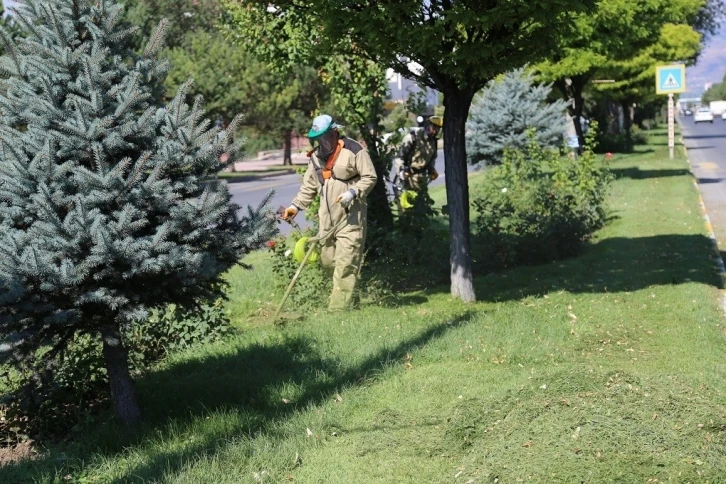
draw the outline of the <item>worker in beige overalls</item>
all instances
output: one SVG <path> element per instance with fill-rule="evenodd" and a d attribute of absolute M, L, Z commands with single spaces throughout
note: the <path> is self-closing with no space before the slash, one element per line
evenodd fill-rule
<path fill-rule="evenodd" d="M 333 288 L 328 307 L 331 311 L 349 308 L 357 281 L 364 245 L 367 210 L 366 198 L 377 182 L 377 176 L 368 152 L 358 143 L 339 134 L 338 126 L 328 114 L 315 117 L 308 136 L 314 149 L 309 154 L 309 163 L 299 192 L 282 216 L 285 220 L 292 220 L 300 211 L 309 207 L 316 195 L 320 194 L 319 225 L 320 235 L 330 231 L 347 217 L 347 224 L 342 224 L 331 237 L 324 241 L 321 251 L 321 261 L 324 267 L 333 273 Z"/>

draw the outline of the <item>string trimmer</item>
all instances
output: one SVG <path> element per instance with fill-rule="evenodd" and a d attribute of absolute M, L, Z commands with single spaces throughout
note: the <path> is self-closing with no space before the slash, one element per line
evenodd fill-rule
<path fill-rule="evenodd" d="M 328 231 L 315 237 L 308 239 L 309 247 L 290 283 L 287 288 L 279 305 L 273 317 L 273 321 L 277 321 L 279 315 L 286 301 L 290 295 L 305 265 L 315 249 L 318 245 L 322 245 L 327 239 L 348 223 L 348 210 L 346 210 L 346 217 L 344 218 Z M 287 220 L 301 235 L 302 233 L 299 226 L 292 219 Z"/>

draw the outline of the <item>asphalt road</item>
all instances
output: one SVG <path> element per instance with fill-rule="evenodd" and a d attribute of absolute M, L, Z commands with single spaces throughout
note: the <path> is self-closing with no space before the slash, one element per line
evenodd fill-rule
<path fill-rule="evenodd" d="M 726 122 L 719 117 L 715 117 L 713 124 L 707 123 L 694 124 L 693 117 L 679 117 L 679 122 L 683 139 L 688 152 L 694 174 L 697 179 L 702 195 L 718 244 L 722 251 L 726 245 Z"/>
<path fill-rule="evenodd" d="M 296 195 L 301 183 L 301 177 L 296 174 L 283 175 L 267 177 L 262 179 L 229 183 L 229 189 L 235 203 L 242 207 L 242 213 L 246 213 L 248 206 L 257 206 L 271 190 L 276 191 L 270 204 L 275 210 L 280 206 L 287 207 Z M 430 185 L 432 186 L 443 185 L 445 177 L 444 172 L 444 159 L 443 150 L 439 150 L 437 156 L 436 167 L 441 176 Z M 304 213 L 297 215 L 296 221 L 303 227 L 309 226 Z M 288 234 L 291 230 L 290 225 L 285 223 L 280 226 L 282 233 Z M 390 184 L 387 185 L 390 192 Z"/>

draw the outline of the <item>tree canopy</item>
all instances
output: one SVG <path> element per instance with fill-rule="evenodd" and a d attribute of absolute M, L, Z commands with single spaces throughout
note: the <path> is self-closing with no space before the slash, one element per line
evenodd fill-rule
<path fill-rule="evenodd" d="M 714 32 L 723 6 L 721 0 L 601 0 L 592 14 L 575 14 L 574 28 L 563 31 L 553 57 L 535 66 L 544 81 L 554 82 L 565 99 L 572 102 L 570 110 L 582 145 L 584 139 L 580 122 L 585 106 L 585 92 L 592 80 L 599 76 L 614 77 L 615 84 L 603 88 L 612 94 L 628 89 L 630 98 L 638 89 L 639 82 L 652 73 L 656 62 L 665 62 L 695 60 L 701 48 L 694 49 L 694 41 L 699 42 L 702 35 L 709 35 Z M 687 57 L 662 58 L 681 54 Z"/>
<path fill-rule="evenodd" d="M 706 90 L 702 96 L 702 102 L 709 103 L 713 101 L 726 100 L 726 74 L 725 74 L 722 82 L 713 84 L 710 88 Z"/>
<path fill-rule="evenodd" d="M 290 34 L 285 54 L 299 52 L 304 44 L 321 56 L 337 53 L 365 58 L 384 66 L 390 67 L 425 86 L 433 87 L 443 93 L 445 106 L 444 147 L 446 169 L 447 203 L 451 233 L 451 294 L 465 301 L 475 300 L 471 262 L 469 199 L 464 138 L 465 124 L 473 95 L 497 75 L 545 57 L 556 47 L 561 30 L 568 29 L 572 21 L 572 12 L 581 11 L 594 5 L 595 1 L 553 0 L 507 0 L 496 2 L 433 0 L 398 0 L 344 3 L 334 0 L 282 0 L 274 3 L 274 7 L 262 0 L 251 0 L 242 2 L 226 2 L 238 5 L 239 9 L 255 9 L 259 16 L 280 24 L 280 30 Z M 258 42 L 274 52 L 278 45 L 258 30 Z"/>

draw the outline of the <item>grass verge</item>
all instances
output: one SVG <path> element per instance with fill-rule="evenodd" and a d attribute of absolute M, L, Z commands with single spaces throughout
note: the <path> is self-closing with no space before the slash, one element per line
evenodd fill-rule
<path fill-rule="evenodd" d="M 188 482 L 400 482 L 633 481 L 717 481 L 726 475 L 726 326 L 719 308 L 721 282 L 699 210 L 697 195 L 683 155 L 670 161 L 660 131 L 650 147 L 611 160 L 616 179 L 610 199 L 613 219 L 581 257 L 548 265 L 515 269 L 475 280 L 480 303 L 464 306 L 450 299 L 446 286 L 410 294 L 395 307 L 370 307 L 344 314 L 320 314 L 276 328 L 266 318 L 282 294 L 269 272 L 269 257 L 262 252 L 249 257 L 256 271 L 231 270 L 229 309 L 241 333 L 223 343 L 201 347 L 174 356 L 138 383 L 145 416 L 144 428 L 131 434 L 109 421 L 80 430 L 71 442 L 51 447 L 35 461 L 0 468 L 1 482 L 124 482 L 129 481 Z"/>
<path fill-rule="evenodd" d="M 272 166 L 265 170 L 255 171 L 238 171 L 234 172 L 222 171 L 217 174 L 218 178 L 232 181 L 237 180 L 245 180 L 265 177 L 270 176 L 276 176 L 286 174 L 291 174 L 296 173 L 296 168 L 299 168 L 299 165 L 291 166 L 281 166 Z"/>

